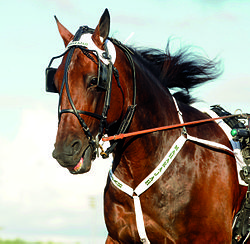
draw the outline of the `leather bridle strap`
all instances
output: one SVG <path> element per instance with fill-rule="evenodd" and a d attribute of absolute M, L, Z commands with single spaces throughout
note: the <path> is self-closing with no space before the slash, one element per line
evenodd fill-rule
<path fill-rule="evenodd" d="M 98 119 L 96 120 L 101 120 L 103 117 L 101 115 L 86 111 L 78 110 L 76 111 L 80 114 L 82 114 Z M 70 113 L 74 114 L 74 110 L 72 109 L 64 109 L 60 111 L 61 114 L 66 113 Z"/>
<path fill-rule="evenodd" d="M 131 54 L 133 54 L 133 52 L 119 41 L 115 39 L 109 38 L 112 42 L 113 43 L 121 49 L 126 56 L 131 66 L 132 71 L 133 83 L 133 92 L 132 105 L 129 106 L 122 122 L 118 129 L 117 134 L 121 134 L 126 132 L 133 118 L 136 107 L 136 77 L 134 61 L 133 60 Z M 108 158 L 110 153 L 112 153 L 115 147 L 117 146 L 118 142 L 119 141 L 111 141 L 111 145 L 105 152 L 102 156 L 104 158 Z M 120 84 L 119 80 L 119 76 L 117 75 L 116 79 L 117 79 L 118 84 Z"/>
<path fill-rule="evenodd" d="M 66 52 L 69 51 L 68 56 L 67 56 L 65 65 L 64 74 L 62 85 L 61 87 L 59 101 L 58 105 L 58 109 L 59 123 L 60 121 L 61 115 L 64 113 L 71 113 L 75 115 L 79 121 L 83 129 L 85 134 L 89 141 L 90 146 L 94 149 L 93 150 L 97 147 L 94 139 L 88 127 L 83 119 L 80 115 L 80 114 L 84 114 L 89 115 L 95 118 L 102 119 L 99 116 L 90 112 L 80 111 L 82 110 L 77 110 L 71 97 L 68 81 L 68 72 L 72 57 L 75 50 L 79 46 L 70 46 Z M 67 109 L 61 110 L 61 106 L 62 94 L 64 87 L 65 86 L 66 91 L 68 99 L 72 108 L 73 109 Z M 89 29 L 85 27 L 80 27 L 76 33 L 74 38 L 73 41 L 78 41 L 82 35 L 88 31 L 89 31 Z M 96 56 L 98 60 L 98 64 L 100 61 L 97 54 Z M 90 50 L 88 51 L 95 52 L 95 50 L 94 50 Z M 98 67 L 99 69 L 100 65 L 98 65 Z"/>

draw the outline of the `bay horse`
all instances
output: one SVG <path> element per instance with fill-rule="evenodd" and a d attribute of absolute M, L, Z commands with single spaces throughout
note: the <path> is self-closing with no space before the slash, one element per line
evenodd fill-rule
<path fill-rule="evenodd" d="M 206 119 L 208 116 L 189 105 L 195 99 L 190 95 L 189 90 L 218 77 L 220 71 L 216 68 L 217 63 L 199 55 L 193 55 L 187 48 L 170 55 L 168 45 L 165 53 L 155 49 L 138 49 L 127 46 L 109 36 L 110 24 L 110 15 L 106 8 L 95 30 L 83 25 L 74 36 L 56 19 L 59 31 L 66 48 L 63 54 L 52 59 L 46 71 L 47 91 L 59 93 L 58 117 L 59 122 L 53 157 L 72 174 L 80 174 L 88 172 L 100 146 L 99 142 L 104 134 L 111 135 L 142 130 L 162 126 L 179 124 L 183 122 Z M 101 155 L 105 158 L 112 152 L 113 161 L 104 192 L 104 213 L 106 226 L 108 231 L 107 244 L 132 243 L 182 244 L 187 243 L 232 243 L 232 219 L 239 209 L 247 188 L 239 186 L 235 158 L 230 152 L 231 146 L 222 129 L 214 122 L 200 124 L 139 135 L 117 141 L 113 140 L 109 148 Z M 54 59 L 63 56 L 62 62 L 57 69 L 50 67 Z M 203 143 L 206 140 L 225 146 L 228 150 Z M 178 90 L 173 96 L 170 92 L 170 88 Z M 201 139 L 201 141 L 190 140 L 191 137 Z"/>

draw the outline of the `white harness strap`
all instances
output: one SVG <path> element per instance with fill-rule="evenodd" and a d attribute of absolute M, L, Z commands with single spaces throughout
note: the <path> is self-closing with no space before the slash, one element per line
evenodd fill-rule
<path fill-rule="evenodd" d="M 178 153 L 180 151 L 186 140 L 186 139 L 182 134 L 176 141 L 167 154 L 164 158 L 151 174 L 148 175 L 134 190 L 116 177 L 111 169 L 110 168 L 109 174 L 111 181 L 114 185 L 125 193 L 132 197 L 134 201 L 136 220 L 137 227 L 141 242 L 148 244 L 150 244 L 150 242 L 146 234 L 145 225 L 144 223 L 142 210 L 140 201 L 139 196 L 148 189 L 152 185 L 156 182 L 167 169 Z"/>
<path fill-rule="evenodd" d="M 187 140 L 197 142 L 201 144 L 207 145 L 211 147 L 225 150 L 230 152 L 234 154 L 235 154 L 233 150 L 226 146 L 222 144 L 215 142 L 209 141 L 204 139 L 200 139 L 189 135 L 188 133 L 187 136 Z"/>
<path fill-rule="evenodd" d="M 163 159 L 159 164 L 154 170 L 151 174 L 150 174 L 138 185 L 134 191 L 138 196 L 142 194 L 144 192 L 156 182 L 164 173 L 170 165 L 179 152 L 183 146 L 186 140 L 185 136 L 183 135 L 181 135 L 175 142 L 171 148 Z"/>
<path fill-rule="evenodd" d="M 141 205 L 139 197 L 140 196 L 134 195 L 134 190 L 129 186 L 124 183 L 115 176 L 112 170 L 113 169 L 110 169 L 109 174 L 111 181 L 115 186 L 128 195 L 133 198 L 134 202 L 137 229 L 140 237 L 141 242 L 148 244 L 150 244 L 150 242 L 147 237 L 145 227 Z"/>
<path fill-rule="evenodd" d="M 232 135 L 231 136 L 231 131 L 232 129 L 221 119 L 217 119 L 216 122 L 222 129 L 227 136 L 232 146 L 236 160 L 237 169 L 238 173 L 238 178 L 239 184 L 244 186 L 248 186 L 248 184 L 244 181 L 241 179 L 240 172 L 244 166 L 246 166 L 245 161 L 244 163 L 243 157 L 241 151 L 241 146 L 239 141 L 234 141 Z M 219 117 L 215 112 L 209 109 L 203 109 L 202 111 L 209 115 L 210 117 L 214 118 Z"/>
<path fill-rule="evenodd" d="M 180 110 L 176 100 L 174 96 L 172 96 L 176 109 L 177 110 L 179 119 L 181 124 L 184 124 L 184 121 L 182 116 L 182 112 Z"/>
<path fill-rule="evenodd" d="M 136 219 L 136 223 L 137 227 L 141 242 L 143 243 L 150 244 L 150 242 L 147 236 L 145 228 L 145 224 L 144 223 L 142 210 L 140 201 L 139 196 L 133 196 L 135 211 Z"/>
<path fill-rule="evenodd" d="M 109 171 L 109 176 L 113 184 L 122 191 L 132 197 L 133 197 L 134 190 L 129 186 L 124 183 L 119 179 L 115 176 L 111 168 Z"/>
<path fill-rule="evenodd" d="M 234 151 L 224 145 L 219 143 L 197 138 L 187 134 L 185 135 L 181 134 L 181 135 L 175 142 L 166 155 L 153 172 L 148 175 L 138 186 L 134 189 L 127 185 L 115 176 L 111 168 L 109 174 L 111 181 L 115 186 L 128 195 L 133 198 L 134 202 L 135 211 L 136 219 L 136 223 L 141 242 L 143 243 L 150 244 L 149 240 L 146 233 L 142 210 L 140 201 L 139 196 L 143 193 L 157 181 L 167 169 L 170 165 L 181 149 L 187 140 L 197 142 L 211 147 L 218 148 L 228 151 L 234 154 Z M 173 97 L 178 114 L 181 123 L 184 123 L 182 115 L 176 101 Z"/>

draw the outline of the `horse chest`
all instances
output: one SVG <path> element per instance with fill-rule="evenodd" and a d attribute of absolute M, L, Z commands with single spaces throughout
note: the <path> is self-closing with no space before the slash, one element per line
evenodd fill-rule
<path fill-rule="evenodd" d="M 141 243 L 136 224 L 136 220 L 134 209 L 128 205 L 132 205 L 132 201 L 130 204 L 122 203 L 113 203 L 107 206 L 105 204 L 105 218 L 107 227 L 109 234 L 113 240 L 119 241 L 119 243 Z M 160 240 L 164 240 L 167 235 L 163 229 L 147 214 L 144 214 L 144 220 L 148 235 L 151 240 L 158 240 L 157 242 L 151 241 L 151 243 L 161 243 Z"/>
<path fill-rule="evenodd" d="M 141 202 L 145 226 L 149 239 L 157 241 L 152 243 L 173 243 L 170 240 L 172 235 L 176 235 L 176 231 L 174 225 L 175 220 L 179 219 L 179 215 L 183 213 L 180 211 L 186 203 L 186 201 L 180 199 L 179 203 L 174 202 L 173 189 L 172 190 L 167 187 L 162 187 L 165 188 L 164 192 L 158 193 L 154 193 L 156 190 L 152 186 L 141 198 Z M 105 192 L 105 204 L 104 209 L 106 223 L 110 236 L 116 240 L 123 241 L 120 243 L 140 243 L 136 221 L 135 210 L 132 198 L 110 185 Z M 179 194 L 182 199 L 185 194 Z M 166 190 L 170 192 L 166 195 Z M 158 184 L 155 186 L 159 188 Z"/>

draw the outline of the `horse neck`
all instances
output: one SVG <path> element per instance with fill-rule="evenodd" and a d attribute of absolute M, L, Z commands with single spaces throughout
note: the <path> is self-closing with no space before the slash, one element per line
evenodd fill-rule
<path fill-rule="evenodd" d="M 126 181 L 131 180 L 131 185 L 135 186 L 148 174 L 149 174 L 162 159 L 164 157 L 166 152 L 165 148 L 171 147 L 172 138 L 177 138 L 180 134 L 180 130 L 176 130 L 174 131 L 167 131 L 157 132 L 127 139 L 119 143 L 114 154 L 114 169 L 120 177 Z M 178 115 L 171 95 L 169 91 L 161 85 L 159 81 L 139 62 L 139 60 L 135 59 L 136 79 L 136 101 L 137 107 L 128 132 L 136 131 L 173 124 L 179 123 Z M 121 80 L 121 83 L 126 84 L 125 93 L 125 97 L 124 112 L 131 103 L 133 93 L 132 84 L 132 77 L 128 75 L 128 72 L 124 72 L 125 76 L 120 76 Z"/>

